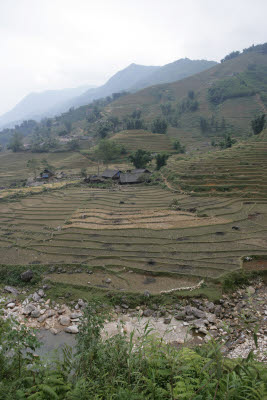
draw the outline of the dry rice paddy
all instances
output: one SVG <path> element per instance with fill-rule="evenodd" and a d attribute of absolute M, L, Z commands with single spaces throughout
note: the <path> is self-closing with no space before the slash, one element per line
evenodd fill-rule
<path fill-rule="evenodd" d="M 227 273 L 241 268 L 243 257 L 251 255 L 267 255 L 267 207 L 265 201 L 246 201 L 242 199 L 234 199 L 203 197 L 199 198 L 175 193 L 156 187 L 137 186 L 108 189 L 89 188 L 82 185 L 78 187 L 68 187 L 19 199 L 0 203 L 0 251 L 1 263 L 10 265 L 57 264 L 82 264 L 92 268 L 101 267 L 140 271 L 151 271 L 155 273 L 172 273 L 183 279 L 191 277 L 194 283 L 203 278 L 218 278 Z M 169 207 L 174 199 L 181 209 L 177 212 Z M 185 286 L 182 279 L 179 286 Z"/>

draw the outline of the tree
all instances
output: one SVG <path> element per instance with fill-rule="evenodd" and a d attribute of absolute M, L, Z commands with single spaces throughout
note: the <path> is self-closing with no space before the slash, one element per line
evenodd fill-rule
<path fill-rule="evenodd" d="M 70 141 L 67 144 L 67 146 L 68 150 L 73 151 L 74 151 L 78 149 L 79 149 L 79 141 L 76 139 L 74 139 Z"/>
<path fill-rule="evenodd" d="M 263 114 L 261 115 L 256 117 L 251 121 L 251 125 L 254 135 L 261 133 L 265 126 L 266 121 L 265 118 L 265 114 Z"/>
<path fill-rule="evenodd" d="M 168 124 L 166 120 L 161 118 L 157 118 L 153 121 L 152 126 L 152 132 L 155 133 L 165 134 L 167 132 Z"/>
<path fill-rule="evenodd" d="M 10 149 L 14 152 L 22 151 L 23 149 L 23 137 L 21 133 L 15 132 L 11 138 L 9 142 L 8 147 Z"/>
<path fill-rule="evenodd" d="M 105 164 L 107 164 L 111 161 L 116 159 L 122 154 L 123 150 L 122 146 L 119 145 L 113 141 L 107 140 L 101 140 L 95 152 L 95 155 L 97 159 L 102 161 Z"/>
<path fill-rule="evenodd" d="M 236 140 L 231 138 L 230 134 L 224 136 L 224 140 L 219 143 L 220 148 L 223 149 L 229 148 L 233 146 L 232 145 L 236 143 Z"/>
<path fill-rule="evenodd" d="M 173 144 L 174 151 L 175 149 L 177 153 L 185 153 L 185 146 L 182 146 L 179 140 L 175 140 Z"/>
<path fill-rule="evenodd" d="M 169 154 L 165 153 L 158 153 L 156 156 L 156 169 L 159 170 L 164 166 L 165 166 L 169 157 Z"/>
<path fill-rule="evenodd" d="M 64 125 L 66 130 L 68 134 L 71 132 L 72 128 L 72 122 L 68 120 L 66 120 L 65 122 L 64 120 Z"/>
<path fill-rule="evenodd" d="M 27 168 L 33 172 L 34 173 L 34 177 L 35 179 L 37 175 L 37 171 L 40 167 L 39 162 L 37 159 L 31 158 L 33 159 L 28 160 L 27 164 Z"/>
<path fill-rule="evenodd" d="M 133 153 L 129 156 L 129 160 L 134 164 L 135 168 L 145 168 L 150 161 L 151 161 L 152 157 L 150 152 L 140 149 L 137 150 L 137 151 Z"/>

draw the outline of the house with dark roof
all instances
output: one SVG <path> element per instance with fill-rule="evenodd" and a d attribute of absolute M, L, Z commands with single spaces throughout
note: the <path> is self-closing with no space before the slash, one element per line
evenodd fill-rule
<path fill-rule="evenodd" d="M 40 174 L 40 178 L 43 179 L 48 179 L 52 177 L 53 175 L 54 177 L 54 173 L 48 169 L 47 168 L 43 170 Z"/>
<path fill-rule="evenodd" d="M 116 170 L 106 169 L 102 174 L 102 178 L 107 179 L 111 179 L 115 180 L 120 178 L 120 174 L 121 172 L 120 170 Z"/>
<path fill-rule="evenodd" d="M 147 169 L 135 169 L 130 171 L 132 172 L 130 173 L 139 174 L 145 174 L 143 173 L 147 174 L 151 174 L 151 172 Z"/>
<path fill-rule="evenodd" d="M 89 183 L 103 183 L 104 181 L 104 180 L 101 176 L 95 175 L 91 175 L 87 177 L 84 180 L 84 182 Z"/>
<path fill-rule="evenodd" d="M 119 183 L 122 184 L 135 184 L 140 183 L 143 181 L 139 178 L 141 178 L 141 174 L 135 173 L 137 174 L 131 173 L 122 173 L 120 174 Z"/>

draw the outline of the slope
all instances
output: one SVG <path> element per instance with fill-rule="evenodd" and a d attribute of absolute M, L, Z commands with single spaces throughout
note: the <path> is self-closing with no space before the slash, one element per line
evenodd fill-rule
<path fill-rule="evenodd" d="M 197 156 L 193 158 L 187 158 L 181 159 L 181 157 L 175 156 L 170 159 L 166 168 L 164 168 L 164 176 L 173 188 L 181 189 L 187 192 L 206 195 L 242 198 L 253 200 L 261 199 L 267 201 L 267 134 L 262 134 L 258 139 L 254 137 L 247 141 L 238 144 L 229 149 L 206 155 Z"/>
<path fill-rule="evenodd" d="M 0 117 L 0 127 L 9 127 L 14 126 L 15 123 L 19 123 L 25 120 L 34 119 L 39 120 L 45 116 L 50 116 L 54 115 L 61 110 L 61 104 L 74 97 L 80 95 L 84 92 L 89 89 L 89 85 L 75 88 L 70 88 L 59 90 L 49 90 L 42 92 L 35 93 L 31 93 L 25 97 L 11 110 Z"/>
<path fill-rule="evenodd" d="M 136 93 L 127 95 L 110 104 L 107 108 L 108 112 L 121 118 L 131 114 L 135 109 L 141 109 L 143 118 L 149 123 L 156 117 L 160 116 L 168 120 L 169 124 L 168 135 L 178 138 L 187 136 L 193 147 L 201 143 L 209 141 L 211 137 L 220 137 L 226 133 L 230 133 L 239 136 L 246 136 L 250 131 L 250 121 L 255 115 L 263 112 L 267 104 L 267 54 L 257 51 L 251 51 L 197 74 L 176 82 L 149 87 Z M 205 126 L 201 130 L 201 120 L 205 122 Z M 191 93 L 192 99 L 187 95 Z M 195 107 L 190 106 L 195 103 Z"/>

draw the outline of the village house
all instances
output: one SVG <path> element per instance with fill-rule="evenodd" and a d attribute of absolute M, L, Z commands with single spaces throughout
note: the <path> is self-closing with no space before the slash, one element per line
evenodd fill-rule
<path fill-rule="evenodd" d="M 107 179 L 111 179 L 115 180 L 120 178 L 120 174 L 121 172 L 120 170 L 116 170 L 106 169 L 102 174 L 102 178 Z"/>

